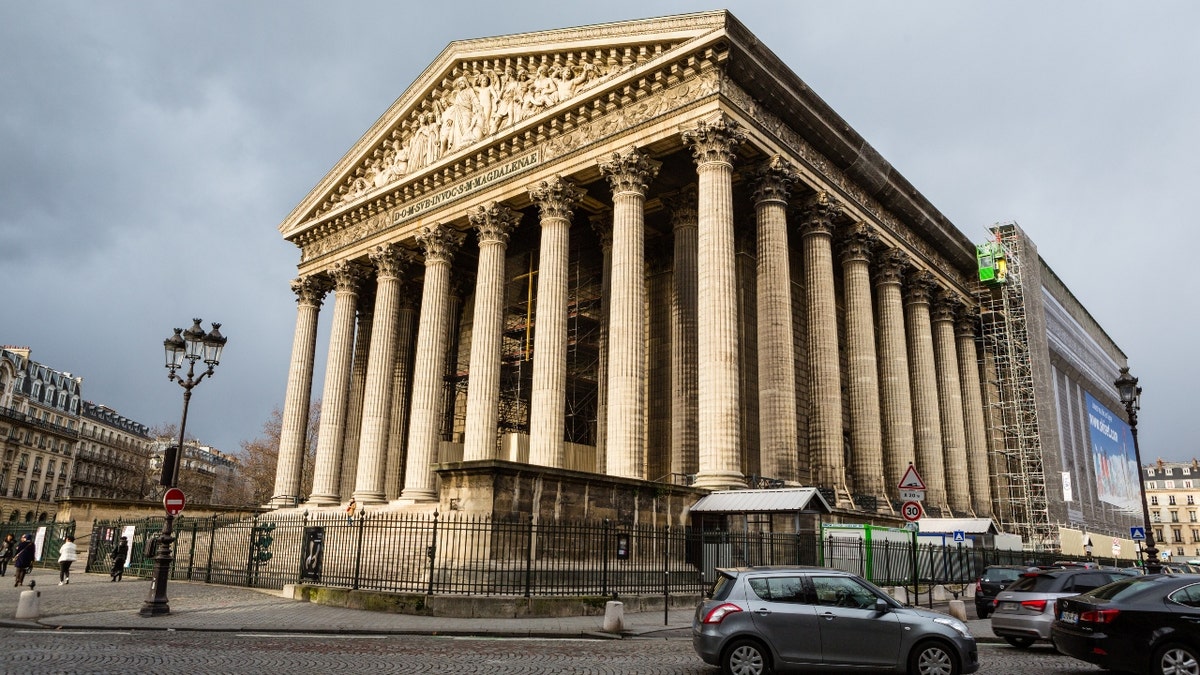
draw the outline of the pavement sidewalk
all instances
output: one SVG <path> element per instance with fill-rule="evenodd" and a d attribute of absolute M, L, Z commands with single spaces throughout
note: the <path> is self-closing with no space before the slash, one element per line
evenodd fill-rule
<path fill-rule="evenodd" d="M 68 585 L 58 586 L 57 570 L 37 568 L 26 578 L 24 588 L 10 587 L 11 575 L 0 577 L 0 627 L 26 628 L 132 630 L 170 630 L 299 633 L 368 634 L 403 634 L 558 638 L 568 637 L 689 639 L 693 610 L 625 613 L 625 629 L 621 634 L 603 633 L 604 616 L 585 616 L 542 618 L 462 618 L 403 615 L 319 605 L 282 597 L 278 592 L 173 580 L 167 586 L 171 614 L 147 618 L 137 614 L 152 589 L 149 580 L 128 577 L 120 582 L 111 582 L 108 575 L 74 572 Z M 28 589 L 29 580 L 36 581 L 40 610 L 37 620 L 15 620 L 21 592 Z M 967 623 L 980 642 L 995 641 L 988 620 L 972 620 Z M 948 607 L 935 603 L 933 609 L 945 612 Z"/>

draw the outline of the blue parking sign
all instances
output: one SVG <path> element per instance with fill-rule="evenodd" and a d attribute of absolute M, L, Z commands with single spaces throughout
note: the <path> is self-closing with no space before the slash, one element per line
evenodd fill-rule
<path fill-rule="evenodd" d="M 965 532 L 960 530 L 953 532 L 953 540 L 956 542 L 965 542 Z"/>
<path fill-rule="evenodd" d="M 1146 538 L 1145 528 L 1140 526 L 1134 526 L 1130 528 L 1131 539 L 1135 540 L 1145 540 Z"/>

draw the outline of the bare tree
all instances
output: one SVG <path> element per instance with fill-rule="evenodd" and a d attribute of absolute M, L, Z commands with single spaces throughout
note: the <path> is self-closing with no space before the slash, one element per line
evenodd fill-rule
<path fill-rule="evenodd" d="M 282 425 L 282 412 L 276 407 L 268 420 L 264 423 L 261 436 L 252 440 L 241 442 L 241 453 L 237 458 L 241 465 L 241 470 L 247 481 L 246 496 L 248 505 L 263 505 L 276 496 L 274 492 Z M 312 488 L 321 405 L 321 401 L 314 401 L 310 408 L 302 468 L 301 495 L 308 495 Z"/>

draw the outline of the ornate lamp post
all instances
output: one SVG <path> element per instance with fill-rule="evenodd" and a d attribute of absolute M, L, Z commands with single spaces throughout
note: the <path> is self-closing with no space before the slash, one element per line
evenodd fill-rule
<path fill-rule="evenodd" d="M 1143 466 L 1138 442 L 1137 425 L 1137 415 L 1140 405 L 1140 396 L 1142 389 L 1138 384 L 1138 378 L 1131 376 L 1128 367 L 1122 367 L 1118 378 L 1114 383 L 1117 388 L 1120 400 L 1125 407 L 1133 441 L 1138 474 L 1138 481 L 1141 497 L 1146 538 L 1145 543 L 1145 566 L 1148 574 L 1156 574 L 1161 572 L 1161 564 L 1155 543 L 1142 470 Z"/>
<path fill-rule="evenodd" d="M 212 330 L 206 333 L 201 326 L 201 319 L 196 318 L 192 327 L 186 330 L 175 328 L 173 335 L 164 341 L 166 367 L 169 371 L 168 379 L 176 382 L 184 389 L 183 408 L 177 447 L 165 449 L 160 483 L 169 488 L 177 487 L 180 457 L 183 451 L 184 437 L 191 391 L 207 376 L 212 375 L 219 362 L 223 348 L 227 340 L 219 331 L 220 323 L 212 323 Z M 169 614 L 170 610 L 166 592 L 172 561 L 173 526 L 174 516 L 169 510 L 165 516 L 163 528 L 157 541 L 158 551 L 156 556 L 152 588 L 139 614 L 145 617 Z M 202 361 L 208 367 L 197 376 L 195 370 L 196 361 Z M 187 361 L 186 379 L 177 373 Z"/>

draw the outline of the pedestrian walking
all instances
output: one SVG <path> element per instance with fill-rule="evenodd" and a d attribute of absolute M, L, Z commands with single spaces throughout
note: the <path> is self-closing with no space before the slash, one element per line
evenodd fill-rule
<path fill-rule="evenodd" d="M 128 540 L 126 536 L 121 536 L 118 544 L 114 549 L 111 555 L 113 562 L 111 572 L 111 581 L 116 582 L 121 580 L 129 550 Z"/>
<path fill-rule="evenodd" d="M 15 580 L 14 587 L 21 586 L 25 576 L 32 568 L 36 552 L 35 546 L 29 534 L 24 534 L 14 549 L 13 565 L 15 569 Z"/>
<path fill-rule="evenodd" d="M 14 554 L 16 540 L 13 534 L 9 532 L 0 544 L 0 577 L 5 576 L 9 564 Z"/>
<path fill-rule="evenodd" d="M 356 501 L 352 496 L 346 509 L 347 522 L 352 523 L 356 508 Z"/>
<path fill-rule="evenodd" d="M 74 538 L 68 535 L 61 547 L 58 560 L 60 568 L 60 577 L 59 586 L 69 584 L 70 578 L 70 568 L 72 564 L 78 558 L 77 546 L 74 542 Z"/>

